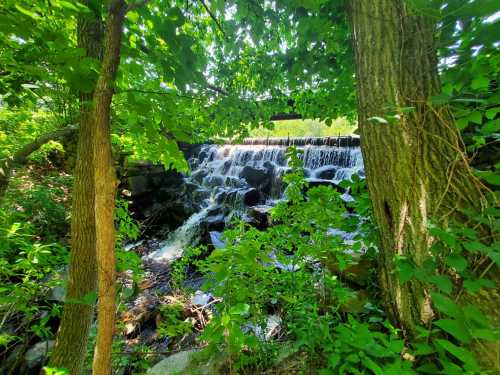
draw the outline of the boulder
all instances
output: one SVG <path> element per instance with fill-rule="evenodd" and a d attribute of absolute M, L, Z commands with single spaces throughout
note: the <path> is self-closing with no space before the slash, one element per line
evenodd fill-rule
<path fill-rule="evenodd" d="M 33 346 L 25 353 L 24 358 L 26 365 L 29 369 L 33 369 L 39 367 L 44 363 L 49 351 L 54 347 L 55 341 L 53 340 L 49 340 L 47 341 L 43 341 L 38 343 Z"/>
<path fill-rule="evenodd" d="M 246 165 L 240 172 L 240 177 L 245 179 L 248 184 L 253 187 L 257 188 L 261 188 L 266 185 L 269 185 L 270 181 L 271 175 L 270 171 L 264 168 L 259 168 Z"/>
<path fill-rule="evenodd" d="M 137 175 L 132 177 L 128 177 L 126 180 L 126 184 L 128 188 L 129 191 L 131 192 L 132 196 L 143 194 L 149 191 L 150 187 L 150 182 L 148 178 L 144 175 Z"/>
<path fill-rule="evenodd" d="M 223 214 L 221 214 L 214 216 L 210 216 L 205 219 L 206 224 L 209 231 L 223 231 L 225 226 L 225 218 Z"/>
<path fill-rule="evenodd" d="M 255 225 L 259 229 L 265 229 L 271 225 L 271 218 L 270 214 L 271 206 L 262 205 L 258 205 L 250 208 L 248 212 L 249 215 L 252 220 L 251 223 Z"/>
<path fill-rule="evenodd" d="M 192 180 L 200 184 L 201 184 L 205 176 L 206 177 L 208 175 L 209 171 L 206 169 L 199 169 L 192 173 L 190 177 L 191 179 Z"/>
<path fill-rule="evenodd" d="M 172 355 L 160 361 L 147 371 L 146 375 L 170 375 L 183 374 L 190 364 L 193 356 L 198 350 L 189 350 L 180 352 Z"/>
<path fill-rule="evenodd" d="M 336 174 L 338 168 L 333 166 L 324 166 L 314 171 L 314 176 L 319 179 L 332 180 L 335 178 Z"/>
<path fill-rule="evenodd" d="M 258 204 L 260 199 L 260 195 L 258 191 L 254 188 L 250 188 L 241 192 L 242 200 L 243 204 L 247 206 L 253 206 Z"/>
<path fill-rule="evenodd" d="M 224 186 L 224 180 L 223 176 L 217 175 L 210 175 L 203 178 L 203 186 L 207 187 L 208 188 L 214 188 L 220 186 Z"/>

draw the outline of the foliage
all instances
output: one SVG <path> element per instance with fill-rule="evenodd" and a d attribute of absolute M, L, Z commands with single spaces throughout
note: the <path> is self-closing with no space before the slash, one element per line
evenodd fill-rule
<path fill-rule="evenodd" d="M 272 129 L 259 128 L 255 129 L 250 132 L 250 137 L 260 137 L 264 138 L 271 137 L 324 137 L 344 135 L 352 135 L 356 127 L 350 123 L 345 119 L 338 118 L 329 125 L 315 120 L 288 120 L 274 121 Z"/>
<path fill-rule="evenodd" d="M 158 334 L 162 337 L 170 337 L 175 338 L 180 336 L 181 337 L 191 332 L 193 328 L 193 324 L 189 321 L 183 320 L 182 318 L 184 307 L 181 303 L 173 303 L 171 304 L 165 304 L 160 307 L 160 312 L 162 319 L 159 325 L 157 330 Z"/>
<path fill-rule="evenodd" d="M 0 209 L 0 279 L 2 286 L 0 290 L 0 309 L 2 317 L 1 334 L 2 345 L 6 350 L 18 343 L 27 343 L 36 337 L 43 340 L 53 337 L 51 326 L 61 313 L 61 305 L 50 297 L 51 290 L 62 287 L 62 279 L 59 275 L 67 262 L 67 249 L 60 241 L 66 232 L 67 222 L 65 203 L 68 191 L 65 185 L 71 180 L 66 176 L 57 174 L 48 175 L 42 179 L 43 184 L 38 186 L 27 184 L 29 175 L 32 180 L 35 174 L 16 177 L 13 184 L 16 190 L 9 193 Z"/>
<path fill-rule="evenodd" d="M 427 361 L 418 369 L 425 373 L 433 373 L 443 371 L 448 374 L 461 373 L 475 373 L 481 370 L 480 364 L 485 358 L 477 358 L 467 347 L 474 341 L 484 344 L 499 342 L 500 330 L 490 322 L 486 315 L 494 317 L 495 303 L 492 299 L 490 306 L 483 301 L 482 305 L 476 305 L 476 297 L 480 294 L 485 297 L 492 292 L 487 289 L 496 287 L 495 276 L 489 272 L 500 263 L 500 243 L 484 236 L 483 231 L 487 228 L 496 234 L 500 228 L 500 212 L 495 208 L 490 208 L 481 214 L 466 212 L 472 224 L 466 227 L 452 223 L 446 228 L 431 226 L 429 230 L 436 239 L 431 248 L 431 256 L 421 267 L 406 259 L 402 259 L 398 262 L 401 282 L 416 280 L 423 283 L 429 288 L 433 305 L 438 315 L 428 329 L 422 328 L 419 340 L 413 343 L 415 354 L 424 356 L 434 353 L 439 359 L 439 363 Z M 481 355 L 491 355 L 494 363 L 494 353 L 485 352 Z"/>
<path fill-rule="evenodd" d="M 304 197 L 305 182 L 298 150 L 292 149 L 289 155 L 294 172 L 286 175 L 285 179 L 288 184 L 286 191 L 287 200 L 279 203 L 272 211 L 273 220 L 276 224 L 264 231 L 259 231 L 242 223 L 236 224 L 235 228 L 225 232 L 226 248 L 214 250 L 208 259 L 205 266 L 213 279 L 205 286 L 224 301 L 216 305 L 217 313 L 201 337 L 207 340 L 212 351 L 226 350 L 236 368 L 243 366 L 257 366 L 261 371 L 271 364 L 270 349 L 272 345 L 263 333 L 270 313 L 279 314 L 283 321 L 282 326 L 286 328 L 286 339 L 293 340 L 296 350 L 305 350 L 309 355 L 309 363 L 327 374 L 333 371 L 355 372 L 374 368 L 380 373 L 400 373 L 409 366 L 398 359 L 403 343 L 397 336 L 396 331 L 379 326 L 380 333 L 372 329 L 379 324 L 370 324 L 341 310 L 357 293 L 341 281 L 343 273 L 355 261 L 339 235 L 328 235 L 329 228 L 342 228 L 353 232 L 360 222 L 353 215 L 351 220 L 346 220 L 346 207 L 339 193 L 330 187 L 321 186 L 309 189 Z M 318 267 L 318 263 L 334 262 L 340 271 L 336 274 L 331 273 L 328 268 Z M 358 248 L 365 247 L 364 236 L 358 235 Z"/>

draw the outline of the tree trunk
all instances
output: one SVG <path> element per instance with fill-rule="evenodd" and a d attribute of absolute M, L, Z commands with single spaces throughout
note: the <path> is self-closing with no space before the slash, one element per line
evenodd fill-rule
<path fill-rule="evenodd" d="M 118 184 L 113 166 L 110 125 L 110 110 L 114 89 L 114 82 L 120 62 L 120 52 L 123 23 L 126 11 L 126 3 L 122 0 L 118 0 L 113 4 L 108 17 L 104 39 L 103 62 L 94 97 L 94 110 L 93 114 L 96 131 L 96 140 L 95 191 L 96 203 L 95 210 L 97 230 L 98 300 L 98 317 L 97 338 L 93 363 L 93 375 L 111 375 L 111 354 L 115 315 L 115 278 L 115 252 L 114 209 L 116 188 Z"/>
<path fill-rule="evenodd" d="M 387 311 L 392 320 L 400 326 L 407 335 L 413 334 L 417 325 L 428 324 L 433 316 L 428 294 L 423 285 L 415 281 L 400 284 L 396 270 L 395 261 L 397 257 L 405 257 L 421 266 L 428 255 L 429 247 L 433 240 L 427 229 L 430 220 L 443 225 L 451 218 L 460 219 L 459 209 L 467 207 L 480 209 L 483 199 L 480 186 L 472 175 L 463 148 L 460 136 L 446 107 L 433 107 L 428 103 L 431 96 L 440 92 L 436 53 L 434 43 L 434 23 L 427 18 L 413 13 L 403 0 L 351 0 L 353 39 L 357 68 L 359 126 L 368 187 L 381 237 L 380 268 L 381 287 Z"/>
<path fill-rule="evenodd" d="M 10 159 L 0 160 L 0 203 L 8 188 L 11 176 L 14 169 L 21 167 L 27 162 L 28 157 L 42 146 L 50 141 L 62 138 L 76 131 L 76 128 L 70 126 L 41 135 L 32 142 L 24 146 L 14 154 Z"/>
<path fill-rule="evenodd" d="M 73 193 L 71 229 L 71 250 L 69 268 L 69 276 L 62 318 L 58 332 L 55 346 L 50 358 L 49 367 L 66 368 L 72 375 L 81 374 L 86 354 L 88 337 L 93 317 L 93 303 L 88 298 L 95 294 L 97 273 L 96 257 L 97 235 L 97 220 L 95 208 L 95 174 L 98 161 L 96 153 L 98 137 L 92 115 L 92 92 L 80 96 L 81 107 L 80 112 L 80 128 L 77 152 L 77 158 L 74 173 L 75 179 Z M 80 47 L 85 49 L 87 56 L 100 59 L 102 47 L 101 36 L 102 20 L 96 15 L 94 19 L 84 16 L 78 21 L 78 43 Z"/>

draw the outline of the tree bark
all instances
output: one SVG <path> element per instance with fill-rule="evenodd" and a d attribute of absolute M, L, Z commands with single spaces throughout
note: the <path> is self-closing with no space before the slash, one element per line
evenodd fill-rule
<path fill-rule="evenodd" d="M 80 129 L 77 150 L 77 158 L 74 173 L 75 179 L 73 193 L 71 228 L 71 249 L 69 267 L 69 275 L 66 294 L 66 300 L 55 346 L 50 358 L 49 367 L 66 368 L 71 375 L 81 374 L 86 354 L 88 338 L 94 312 L 94 303 L 89 301 L 89 297 L 95 294 L 97 274 L 96 256 L 97 236 L 97 221 L 95 207 L 95 174 L 98 161 L 96 152 L 98 136 L 92 114 L 93 107 L 92 100 L 93 93 L 81 93 L 80 98 Z M 102 52 L 102 38 L 101 34 L 102 24 L 100 16 L 96 14 L 94 18 L 84 16 L 78 20 L 78 41 L 79 47 L 84 48 L 87 56 L 100 59 Z"/>
<path fill-rule="evenodd" d="M 98 302 L 98 315 L 97 338 L 94 355 L 93 370 L 93 375 L 111 375 L 112 346 L 115 316 L 115 296 L 116 292 L 114 212 L 116 188 L 118 184 L 113 165 L 110 125 L 110 110 L 116 76 L 120 61 L 120 52 L 123 23 L 126 12 L 126 3 L 122 0 L 118 0 L 113 3 L 107 20 L 104 40 L 103 61 L 94 96 L 94 109 L 93 114 L 96 132 L 95 197 L 95 215 L 97 227 L 97 240 Z"/>
<path fill-rule="evenodd" d="M 440 92 L 440 86 L 434 42 L 434 24 L 430 19 L 413 13 L 403 0 L 351 0 L 353 41 L 357 64 L 356 71 L 358 90 L 358 111 L 362 150 L 368 186 L 381 239 L 380 268 L 381 289 L 388 314 L 403 330 L 406 335 L 414 334 L 417 325 L 429 324 L 433 314 L 427 290 L 418 281 L 411 281 L 403 285 L 399 282 L 395 262 L 397 257 L 405 257 L 420 267 L 428 256 L 429 246 L 434 240 L 428 232 L 429 221 L 443 225 L 450 219 L 461 219 L 459 210 L 465 208 L 480 209 L 484 201 L 480 185 L 471 173 L 459 133 L 453 122 L 451 114 L 445 106 L 434 107 L 429 104 L 430 97 Z M 389 119 L 389 124 L 379 119 Z"/>
<path fill-rule="evenodd" d="M 70 126 L 41 135 L 32 142 L 24 146 L 20 149 L 10 158 L 4 160 L 0 160 L 0 202 L 7 191 L 12 174 L 15 169 L 23 166 L 27 161 L 28 157 L 42 146 L 50 141 L 60 139 L 78 130 L 74 127 Z"/>

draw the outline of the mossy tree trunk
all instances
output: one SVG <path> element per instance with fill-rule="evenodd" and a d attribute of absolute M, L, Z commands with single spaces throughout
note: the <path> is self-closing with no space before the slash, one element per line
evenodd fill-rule
<path fill-rule="evenodd" d="M 80 114 L 80 129 L 77 150 L 77 158 L 74 173 L 75 180 L 73 190 L 71 229 L 71 248 L 69 268 L 69 276 L 62 318 L 56 340 L 56 344 L 50 358 L 49 367 L 66 368 L 72 375 L 81 373 L 87 351 L 87 343 L 94 312 L 93 302 L 89 301 L 89 297 L 95 294 L 97 281 L 96 249 L 97 243 L 97 224 L 95 190 L 95 175 L 98 161 L 96 152 L 98 136 L 92 114 L 93 106 L 92 99 L 93 93 L 81 93 L 80 98 L 81 105 Z M 86 51 L 86 56 L 101 59 L 102 51 L 102 22 L 98 14 L 93 18 L 87 15 L 78 20 L 78 45 Z M 83 303 L 77 301 L 88 301 Z"/>
<path fill-rule="evenodd" d="M 439 92 L 440 88 L 434 39 L 435 26 L 431 19 L 413 13 L 404 0 L 351 0 L 351 9 L 353 40 L 357 66 L 358 106 L 359 126 L 368 187 L 381 237 L 380 262 L 379 271 L 386 309 L 392 319 L 409 335 L 415 333 L 416 325 L 429 323 L 433 315 L 428 293 L 422 284 L 412 281 L 403 285 L 399 282 L 395 261 L 397 257 L 405 257 L 420 267 L 428 256 L 429 247 L 433 240 L 428 231 L 430 220 L 441 225 L 451 218 L 461 220 L 459 210 L 468 207 L 479 209 L 483 201 L 480 187 L 472 176 L 459 133 L 446 106 L 430 106 L 430 98 Z"/>

